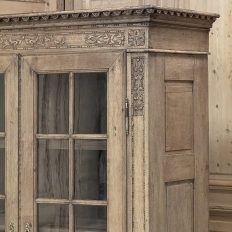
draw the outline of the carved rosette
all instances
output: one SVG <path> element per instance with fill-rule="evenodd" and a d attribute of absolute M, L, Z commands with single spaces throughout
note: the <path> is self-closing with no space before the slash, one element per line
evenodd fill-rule
<path fill-rule="evenodd" d="M 129 47 L 138 46 L 144 46 L 145 44 L 145 30 L 137 29 L 139 30 L 129 30 L 128 35 L 128 45 Z"/>
<path fill-rule="evenodd" d="M 132 58 L 131 62 L 132 62 L 131 68 L 132 68 L 132 112 L 134 116 L 143 116 L 144 114 L 144 57 L 135 57 L 137 58 Z"/>
<path fill-rule="evenodd" d="M 118 31 L 113 32 L 107 31 L 109 32 L 105 32 L 93 33 L 86 36 L 85 40 L 87 44 L 95 45 L 100 46 L 124 46 L 125 36 L 124 37 L 124 32 Z"/>

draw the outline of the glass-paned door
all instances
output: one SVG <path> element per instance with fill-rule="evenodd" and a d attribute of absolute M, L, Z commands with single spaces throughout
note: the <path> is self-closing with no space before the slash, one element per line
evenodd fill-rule
<path fill-rule="evenodd" d="M 95 229 L 97 231 L 107 231 L 107 133 L 106 123 L 107 119 L 107 77 L 106 73 L 85 73 L 79 74 L 67 73 L 65 74 L 56 74 L 38 75 L 38 112 L 37 155 L 37 209 L 38 231 L 57 230 L 61 230 L 68 231 L 72 226 L 77 231 L 86 231 Z"/>
<path fill-rule="evenodd" d="M 22 211 L 22 229 L 29 228 L 39 232 L 56 231 L 82 232 L 87 231 L 99 232 L 124 231 L 126 222 L 125 217 L 126 212 L 125 199 L 125 175 L 126 149 L 124 107 L 126 85 L 123 70 L 123 55 L 119 54 L 113 57 L 109 54 L 90 54 L 81 58 L 81 64 L 77 62 L 78 57 L 71 54 L 73 65 L 70 69 L 70 63 L 66 63 L 69 56 L 61 56 L 54 59 L 50 68 L 42 65 L 47 57 L 28 57 L 22 58 L 22 81 L 21 85 L 25 96 L 22 96 L 22 104 L 26 105 L 22 109 L 22 115 L 26 115 L 22 124 L 22 140 L 28 141 L 23 148 L 21 169 L 27 170 L 22 177 L 21 200 L 27 204 Z M 95 55 L 99 59 L 103 58 L 105 65 L 96 63 L 88 67 L 90 55 Z M 62 63 L 62 70 L 59 65 L 55 70 L 56 64 Z M 106 56 L 112 61 L 106 63 Z M 27 95 L 33 96 L 29 101 Z"/>

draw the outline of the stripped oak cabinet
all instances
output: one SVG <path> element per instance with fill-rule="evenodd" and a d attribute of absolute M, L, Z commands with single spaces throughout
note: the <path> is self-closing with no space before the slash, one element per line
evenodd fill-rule
<path fill-rule="evenodd" d="M 0 157 L 0 231 L 45 232 L 50 231 L 91 232 L 208 232 L 208 112 L 207 65 L 209 30 L 218 16 L 214 14 L 151 6 L 129 8 L 85 11 L 58 12 L 0 16 Z"/>

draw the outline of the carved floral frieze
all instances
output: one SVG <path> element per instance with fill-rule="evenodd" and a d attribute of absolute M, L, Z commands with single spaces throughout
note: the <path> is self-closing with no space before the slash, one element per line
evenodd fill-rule
<path fill-rule="evenodd" d="M 108 32 L 100 33 L 102 32 L 96 33 L 94 33 L 86 36 L 86 42 L 87 44 L 102 45 L 110 45 L 114 46 L 118 45 L 119 46 L 123 46 L 124 44 L 125 39 L 124 32 L 119 31 L 117 32 Z"/>
<path fill-rule="evenodd" d="M 22 48 L 26 49 L 27 48 L 42 47 L 47 48 L 45 47 L 53 46 L 58 47 L 64 44 L 65 44 L 65 37 L 60 38 L 62 39 L 58 39 L 54 36 L 46 35 L 41 36 L 37 35 L 27 35 L 17 36 L 11 35 L 13 36 L 0 36 L 0 45 L 2 48 L 3 49 L 8 49 L 10 48 L 15 49 Z"/>
<path fill-rule="evenodd" d="M 140 116 L 144 115 L 144 57 L 134 57 L 136 58 L 132 58 L 131 62 L 132 64 L 131 68 L 132 74 L 132 103 L 133 115 L 136 116 Z"/>
<path fill-rule="evenodd" d="M 117 30 L 101 31 L 98 32 L 94 31 L 87 31 L 83 32 L 83 31 L 74 30 L 70 31 L 60 32 L 56 34 L 54 33 L 41 33 L 35 34 L 31 33 L 25 34 L 4 34 L 0 35 L 0 50 L 16 50 L 39 49 L 44 49 L 74 48 L 109 47 L 125 46 L 125 31 L 120 30 L 116 31 Z"/>

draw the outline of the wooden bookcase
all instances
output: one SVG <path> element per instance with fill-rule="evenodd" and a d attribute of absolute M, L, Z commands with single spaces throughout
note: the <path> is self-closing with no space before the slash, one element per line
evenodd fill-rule
<path fill-rule="evenodd" d="M 1 92 L 0 131 L 0 148 L 1 170 L 5 170 L 0 176 L 0 197 L 1 231 L 64 231 L 153 232 L 199 232 L 208 231 L 208 76 L 207 65 L 209 30 L 218 15 L 177 9 L 148 6 L 92 11 L 72 11 L 18 15 L 0 16 L 0 83 L 6 87 Z"/>

